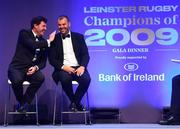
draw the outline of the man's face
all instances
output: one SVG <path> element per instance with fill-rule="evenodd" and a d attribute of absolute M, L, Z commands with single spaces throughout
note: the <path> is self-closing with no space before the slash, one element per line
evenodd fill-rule
<path fill-rule="evenodd" d="M 42 22 L 38 25 L 34 25 L 34 27 L 35 31 L 38 36 L 43 36 L 45 32 L 47 29 L 47 25 L 44 21 L 40 21 Z"/>
<path fill-rule="evenodd" d="M 58 20 L 58 28 L 62 35 L 66 35 L 69 31 L 70 27 L 70 24 L 66 18 L 62 18 L 64 19 Z"/>

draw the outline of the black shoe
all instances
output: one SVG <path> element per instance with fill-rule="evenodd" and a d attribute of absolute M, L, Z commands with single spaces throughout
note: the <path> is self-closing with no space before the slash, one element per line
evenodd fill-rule
<path fill-rule="evenodd" d="M 29 105 L 30 104 L 24 103 L 26 104 L 20 104 L 20 106 L 15 110 L 18 112 L 22 113 L 26 113 L 28 109 Z"/>
<path fill-rule="evenodd" d="M 177 121 L 176 118 L 175 120 L 173 116 L 170 116 L 168 119 L 159 121 L 159 124 L 162 125 L 180 125 L 180 121 Z"/>
<path fill-rule="evenodd" d="M 16 110 L 17 112 L 24 113 L 26 112 L 26 110 L 24 106 L 21 106 L 17 109 Z"/>
<path fill-rule="evenodd" d="M 76 107 L 77 105 L 77 110 L 80 111 L 86 111 L 85 107 L 81 104 L 77 104 Z"/>
<path fill-rule="evenodd" d="M 76 104 L 75 103 L 71 103 L 69 107 L 71 111 L 77 111 Z"/>

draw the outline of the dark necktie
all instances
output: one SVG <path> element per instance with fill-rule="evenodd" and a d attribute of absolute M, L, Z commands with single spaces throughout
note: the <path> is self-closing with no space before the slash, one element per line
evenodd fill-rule
<path fill-rule="evenodd" d="M 40 51 L 40 49 L 36 49 L 35 52 L 35 53 L 34 57 L 32 61 L 35 62 L 37 59 L 37 57 Z M 37 42 L 39 41 L 39 37 L 37 35 L 35 38 L 36 43 Z"/>
<path fill-rule="evenodd" d="M 70 38 L 70 34 L 66 34 L 68 35 L 62 35 L 62 39 L 69 38 Z"/>

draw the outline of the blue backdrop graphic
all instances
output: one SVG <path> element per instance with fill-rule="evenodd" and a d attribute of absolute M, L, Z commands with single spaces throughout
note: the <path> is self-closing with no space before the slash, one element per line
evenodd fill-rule
<path fill-rule="evenodd" d="M 133 122 L 156 122 L 160 117 L 160 111 L 163 106 L 169 106 L 171 94 L 171 78 L 180 72 L 180 64 L 172 62 L 171 59 L 180 59 L 179 55 L 180 49 L 179 37 L 180 25 L 180 20 L 179 16 L 180 12 L 179 1 L 165 0 L 167 1 L 157 0 L 139 0 L 135 1 L 131 0 L 104 0 L 106 1 L 94 0 L 79 1 L 66 0 L 58 1 L 60 0 L 45 1 L 41 0 L 37 1 L 26 1 L 20 0 L 16 1 L 7 0 L 0 3 L 0 12 L 1 16 L 0 23 L 1 28 L 0 33 L 0 57 L 1 65 L 0 76 L 1 74 L 0 83 L 1 83 L 0 92 L 5 96 L 7 90 L 7 86 L 6 82 L 7 78 L 7 69 L 15 50 L 18 31 L 23 28 L 30 28 L 30 21 L 33 16 L 42 15 L 48 18 L 48 28 L 45 38 L 52 31 L 57 29 L 57 19 L 58 15 L 64 14 L 69 16 L 71 21 L 71 27 L 72 31 L 80 32 L 85 35 L 86 42 L 88 46 L 90 55 L 90 62 L 88 66 L 92 80 L 89 90 L 90 96 L 90 103 L 91 107 L 107 107 L 120 108 L 122 111 L 124 121 Z M 54 83 L 51 78 L 52 68 L 47 62 L 47 66 L 44 71 L 46 77 L 46 81 L 40 90 L 40 94 L 43 96 L 51 96 L 51 90 L 53 93 Z M 4 96 L 0 99 L 2 106 L 4 103 Z M 0 108 L 1 112 L 2 116 L 4 112 L 4 108 Z M 41 99 L 41 103 L 45 103 L 48 104 L 45 100 Z M 49 103 L 52 103 L 50 99 Z M 51 110 L 49 114 L 51 115 Z"/>

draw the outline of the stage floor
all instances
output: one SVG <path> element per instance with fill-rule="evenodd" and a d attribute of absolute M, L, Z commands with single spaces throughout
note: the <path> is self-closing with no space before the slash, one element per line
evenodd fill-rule
<path fill-rule="evenodd" d="M 0 128 L 9 129 L 36 129 L 34 128 L 41 129 L 53 129 L 51 128 L 56 129 L 180 129 L 180 125 L 172 125 L 164 126 L 156 124 L 99 124 L 85 125 L 77 124 L 79 125 L 72 124 L 68 125 L 68 124 L 64 125 L 61 126 L 59 125 L 52 126 L 54 125 L 43 125 L 37 126 L 27 125 L 23 126 L 25 125 L 11 125 L 4 127 L 5 126 L 0 126 Z"/>

